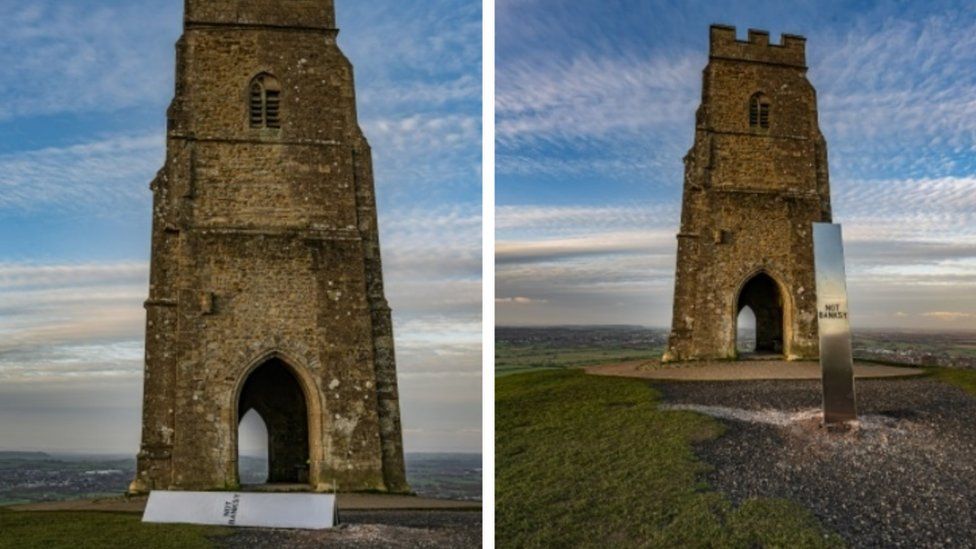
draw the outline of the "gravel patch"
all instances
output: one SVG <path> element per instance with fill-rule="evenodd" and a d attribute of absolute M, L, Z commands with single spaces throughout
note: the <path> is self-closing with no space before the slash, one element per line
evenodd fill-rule
<path fill-rule="evenodd" d="M 482 547 L 482 513 L 478 511 L 347 511 L 340 514 L 341 525 L 333 530 L 313 531 L 262 529 L 240 529 L 233 534 L 216 540 L 222 547 L 257 549 L 302 548 L 314 548 L 325 547 L 342 549 L 351 548 L 397 547 L 408 548 L 433 548 Z"/>
<path fill-rule="evenodd" d="M 655 383 L 664 393 L 665 406 L 692 409 L 721 418 L 728 431 L 720 438 L 700 444 L 696 449 L 701 459 L 714 467 L 706 480 L 737 504 L 754 497 L 784 498 L 800 503 L 817 515 L 825 526 L 843 536 L 854 547 L 976 547 L 976 399 L 957 388 L 931 379 L 859 380 L 856 387 L 861 422 L 852 429 L 828 433 L 819 426 L 820 383 L 807 381 Z"/>

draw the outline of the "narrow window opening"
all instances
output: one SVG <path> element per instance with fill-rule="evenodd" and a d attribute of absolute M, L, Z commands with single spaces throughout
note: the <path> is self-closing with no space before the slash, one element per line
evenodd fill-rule
<path fill-rule="evenodd" d="M 768 129 L 770 121 L 770 110 L 771 104 L 767 97 L 761 93 L 757 93 L 750 98 L 749 107 L 749 126 L 755 128 Z"/>
<path fill-rule="evenodd" d="M 279 117 L 280 105 L 280 92 L 268 90 L 266 93 L 265 102 L 266 122 L 268 128 L 280 128 L 280 121 Z"/>
<path fill-rule="evenodd" d="M 252 128 L 259 128 L 264 125 L 263 102 L 263 95 L 264 91 L 259 83 L 255 82 L 251 87 L 249 108 L 250 122 Z"/>
<path fill-rule="evenodd" d="M 248 108 L 250 127 L 255 129 L 268 128 L 277 129 L 281 127 L 281 94 L 280 87 L 276 79 L 268 74 L 262 74 L 253 79 L 250 87 Z"/>

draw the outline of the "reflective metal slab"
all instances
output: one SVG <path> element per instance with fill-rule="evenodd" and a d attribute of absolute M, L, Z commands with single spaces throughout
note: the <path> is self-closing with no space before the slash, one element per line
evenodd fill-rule
<path fill-rule="evenodd" d="M 820 359 L 822 374 L 824 421 L 828 424 L 857 419 L 851 342 L 841 226 L 837 224 L 823 223 L 813 223 L 813 230 L 818 320 L 820 347 Z"/>
<path fill-rule="evenodd" d="M 335 494 L 293 493 L 188 492 L 167 491 L 152 491 L 149 497 L 142 522 L 196 524 L 251 527 L 306 529 L 325 529 L 335 526 L 337 514 Z"/>

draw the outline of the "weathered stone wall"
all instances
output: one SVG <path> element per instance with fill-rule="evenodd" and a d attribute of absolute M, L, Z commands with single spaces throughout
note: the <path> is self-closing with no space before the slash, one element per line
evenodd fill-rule
<path fill-rule="evenodd" d="M 240 394 L 255 370 L 266 380 L 296 379 L 308 410 L 307 423 L 286 420 L 268 409 L 274 397 L 294 388 L 250 385 L 245 400 L 266 417 L 271 438 L 294 439 L 296 425 L 307 425 L 307 480 L 317 489 L 406 491 L 390 309 L 384 298 L 370 152 L 357 122 L 352 68 L 335 43 L 332 1 L 188 1 L 186 30 L 177 45 L 177 91 L 168 113 L 167 162 L 153 183 L 154 208 L 150 297 L 148 301 L 143 443 L 133 490 L 226 488 L 237 484 L 237 428 L 244 411 Z M 248 116 L 250 83 L 260 73 L 272 74 L 281 87 L 281 128 L 252 128 Z M 279 479 L 296 466 L 294 453 L 272 442 L 272 468 Z"/>
<path fill-rule="evenodd" d="M 780 45 L 770 44 L 767 32 L 749 30 L 749 41 L 737 41 L 734 27 L 715 26 L 711 28 L 710 60 L 704 72 L 702 102 L 697 113 L 695 142 L 685 159 L 686 168 L 678 249 L 672 330 L 665 361 L 736 358 L 736 323 L 741 289 L 756 275 L 764 272 L 777 283 L 783 316 L 782 353 L 789 359 L 818 357 L 818 348 L 811 223 L 831 220 L 826 145 L 818 126 L 815 90 L 806 78 L 804 38 L 785 34 Z M 765 96 L 771 106 L 767 128 L 750 125 L 749 101 L 757 92 Z"/>

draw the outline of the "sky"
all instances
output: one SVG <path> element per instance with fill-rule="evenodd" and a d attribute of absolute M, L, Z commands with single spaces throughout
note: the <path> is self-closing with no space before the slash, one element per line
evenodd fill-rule
<path fill-rule="evenodd" d="M 709 24 L 733 24 L 744 41 L 747 28 L 768 29 L 775 44 L 782 32 L 807 36 L 808 77 L 818 92 L 820 125 L 828 144 L 834 222 L 843 225 L 852 329 L 976 330 L 976 6 L 970 2 L 816 1 L 497 0 L 496 131 L 497 148 L 496 313 L 498 325 L 627 324 L 669 327 L 683 172 L 682 158 L 693 143 L 694 113 L 701 97 L 701 72 L 707 64 Z"/>
<path fill-rule="evenodd" d="M 145 311 L 141 305 L 147 296 L 151 198 L 148 184 L 164 161 L 165 110 L 173 95 L 174 45 L 182 30 L 182 2 L 171 0 L 42 0 L 31 2 L 0 0 L 4 32 L 0 40 L 0 271 L 0 449 L 135 454 L 139 441 Z M 426 0 L 422 2 L 336 0 L 341 46 L 356 68 L 360 122 L 373 148 L 386 288 L 393 312 L 406 451 L 481 451 L 481 2 L 477 0 Z"/>

